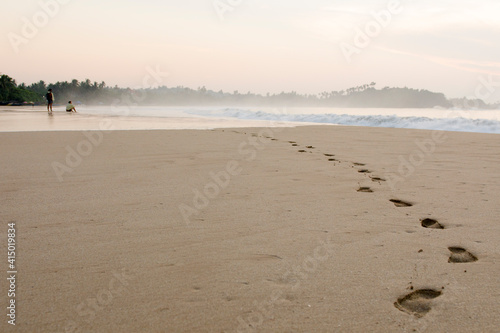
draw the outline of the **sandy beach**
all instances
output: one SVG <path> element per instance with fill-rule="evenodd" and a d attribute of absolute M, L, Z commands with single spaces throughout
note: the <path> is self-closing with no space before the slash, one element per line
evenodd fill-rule
<path fill-rule="evenodd" d="M 246 128 L 199 130 L 102 131 L 57 131 L 0 133 L 2 194 L 1 198 L 3 271 L 7 275 L 7 223 L 16 223 L 16 327 L 6 323 L 8 282 L 4 277 L 0 285 L 4 312 L 0 332 L 497 332 L 500 325 L 500 250 L 500 152 L 499 135 L 382 128 L 332 126 L 305 126 L 292 128 Z"/>

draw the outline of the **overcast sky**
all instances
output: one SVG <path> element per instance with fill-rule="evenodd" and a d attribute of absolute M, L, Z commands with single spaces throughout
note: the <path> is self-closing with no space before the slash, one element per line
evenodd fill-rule
<path fill-rule="evenodd" d="M 104 81 L 109 85 L 140 87 L 148 73 L 147 68 L 157 68 L 170 74 L 161 84 L 169 86 L 182 85 L 193 88 L 203 86 L 215 90 L 265 93 L 269 92 L 294 91 L 305 93 L 339 90 L 375 81 L 379 89 L 385 86 L 409 87 L 443 92 L 449 97 L 473 97 L 478 94 L 490 102 L 500 100 L 500 0 L 338 0 L 334 1 L 312 0 L 24 0 L 2 2 L 0 18 L 1 43 L 0 72 L 15 78 L 19 82 L 81 80 Z"/>

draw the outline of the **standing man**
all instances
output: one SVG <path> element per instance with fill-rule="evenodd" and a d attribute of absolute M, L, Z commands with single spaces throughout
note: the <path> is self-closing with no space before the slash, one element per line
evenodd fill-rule
<path fill-rule="evenodd" d="M 47 95 L 46 93 L 47 104 L 47 108 L 49 115 L 52 115 L 52 109 L 53 103 L 55 100 L 53 92 L 52 94 L 52 89 L 49 89 Z"/>

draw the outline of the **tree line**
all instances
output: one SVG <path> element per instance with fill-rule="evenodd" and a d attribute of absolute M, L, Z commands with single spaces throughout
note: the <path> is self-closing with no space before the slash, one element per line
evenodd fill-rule
<path fill-rule="evenodd" d="M 6 75 L 0 75 L 0 103 L 6 104 L 9 103 L 38 103 L 43 102 L 42 96 L 38 94 L 33 91 L 28 89 L 23 85 L 17 86 L 15 80 L 10 77 Z"/>
<path fill-rule="evenodd" d="M 10 103 L 16 105 L 29 103 L 42 105 L 45 101 L 45 95 L 48 89 L 52 89 L 56 99 L 56 104 L 63 104 L 70 100 L 77 104 L 96 105 L 107 105 L 123 103 L 145 105 L 160 105 L 179 106 L 186 105 L 215 106 L 219 105 L 275 106 L 304 106 L 349 107 L 410 108 L 457 107 L 498 108 L 499 104 L 489 105 L 481 100 L 455 99 L 447 99 L 444 94 L 421 89 L 385 87 L 377 90 L 375 82 L 339 91 L 324 92 L 317 94 L 299 94 L 295 91 L 276 94 L 255 94 L 250 92 L 244 93 L 237 91 L 229 92 L 208 90 L 204 87 L 193 89 L 181 86 L 173 87 L 162 86 L 153 88 L 137 89 L 114 87 L 107 86 L 105 82 L 93 82 L 88 79 L 81 81 L 74 79 L 70 82 L 66 81 L 46 84 L 43 80 L 29 85 L 22 84 L 17 85 L 15 80 L 6 75 L 0 75 L 0 103 L 4 105 Z"/>

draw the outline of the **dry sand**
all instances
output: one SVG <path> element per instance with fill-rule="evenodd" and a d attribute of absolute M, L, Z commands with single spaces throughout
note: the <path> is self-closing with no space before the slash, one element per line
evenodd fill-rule
<path fill-rule="evenodd" d="M 17 326 L 11 328 L 4 313 L 0 332 L 430 332 L 499 332 L 500 254 L 498 247 L 500 240 L 500 148 L 498 135 L 392 129 L 319 126 L 315 127 L 190 131 L 140 131 L 78 132 L 0 133 L 2 187 L 2 253 L 6 256 L 6 223 L 17 222 Z M 468 263 L 450 263 L 451 247 L 463 248 L 479 260 Z M 422 228 L 421 219 L 436 219 L 445 229 Z M 8 284 L 2 279 L 0 290 L 5 314 Z M 410 202 L 412 207 L 397 207 L 391 200 Z"/>

